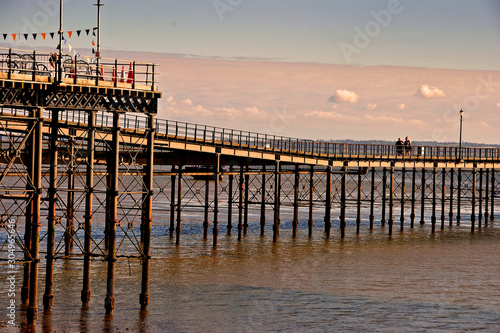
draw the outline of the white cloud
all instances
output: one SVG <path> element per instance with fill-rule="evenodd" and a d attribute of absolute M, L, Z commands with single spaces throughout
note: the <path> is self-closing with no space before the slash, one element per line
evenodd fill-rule
<path fill-rule="evenodd" d="M 186 100 L 181 100 L 182 103 L 190 106 L 193 104 L 192 100 L 188 99 L 184 99 Z"/>
<path fill-rule="evenodd" d="M 398 104 L 397 108 L 399 109 L 397 110 L 402 110 L 406 109 L 406 105 L 404 104 Z"/>
<path fill-rule="evenodd" d="M 444 91 L 437 87 L 431 86 L 427 84 L 422 84 L 424 85 L 421 85 L 416 94 L 424 98 L 426 98 L 447 97 Z"/>
<path fill-rule="evenodd" d="M 500 102 L 495 105 L 499 108 L 500 108 Z"/>
<path fill-rule="evenodd" d="M 377 104 L 375 103 L 369 103 L 368 105 L 367 103 L 366 109 L 370 111 L 375 109 L 377 108 Z"/>
<path fill-rule="evenodd" d="M 340 114 L 335 112 L 331 112 L 314 110 L 305 114 L 305 117 L 309 118 L 326 119 L 330 120 L 332 119 L 336 119 L 338 120 L 342 119 L 346 119 L 350 118 Z"/>
<path fill-rule="evenodd" d="M 344 103 L 357 103 L 359 99 L 359 96 L 354 92 L 343 89 L 338 89 L 340 90 L 336 90 L 335 94 L 333 95 L 329 98 L 329 102 Z"/>

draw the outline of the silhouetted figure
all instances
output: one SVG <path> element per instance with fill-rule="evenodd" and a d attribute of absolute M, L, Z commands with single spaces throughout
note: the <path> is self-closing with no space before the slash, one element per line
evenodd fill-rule
<path fill-rule="evenodd" d="M 403 155 L 403 140 L 402 142 L 401 138 L 398 138 L 398 139 L 395 145 L 396 145 L 396 151 L 398 156 Z"/>
<path fill-rule="evenodd" d="M 406 154 L 406 155 L 410 155 L 411 153 L 411 143 L 408 136 L 407 136 L 404 143 L 404 147 Z"/>

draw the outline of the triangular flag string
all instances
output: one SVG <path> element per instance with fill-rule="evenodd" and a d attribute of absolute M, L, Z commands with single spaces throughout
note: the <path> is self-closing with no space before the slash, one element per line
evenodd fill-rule
<path fill-rule="evenodd" d="M 21 40 L 24 36 L 24 40 L 28 41 L 30 39 L 37 40 L 38 35 L 42 36 L 43 40 L 46 40 L 47 34 L 49 34 L 51 39 L 54 39 L 56 32 L 42 32 L 40 33 L 2 33 L 3 40 L 7 40 L 8 35 L 12 36 L 12 40 L 15 41 Z M 78 37 L 82 36 L 81 35 L 82 31 L 85 31 L 87 37 L 92 29 L 92 36 L 97 36 L 95 31 L 99 28 L 95 27 L 91 29 L 82 29 L 67 31 L 63 32 L 63 36 L 67 32 L 67 38 L 72 38 L 75 31 Z M 65 41 L 66 43 L 66 38 L 62 37 Z"/>

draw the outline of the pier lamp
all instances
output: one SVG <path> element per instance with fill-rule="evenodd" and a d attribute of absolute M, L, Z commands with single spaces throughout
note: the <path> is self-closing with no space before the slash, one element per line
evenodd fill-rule
<path fill-rule="evenodd" d="M 463 109 L 462 109 L 459 111 L 460 115 L 460 129 L 459 146 L 459 160 L 462 161 L 462 132 L 463 114 Z"/>

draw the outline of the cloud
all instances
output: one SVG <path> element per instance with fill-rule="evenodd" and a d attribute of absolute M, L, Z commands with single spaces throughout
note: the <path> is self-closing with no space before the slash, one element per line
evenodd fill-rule
<path fill-rule="evenodd" d="M 343 89 L 338 89 L 340 90 L 336 90 L 335 94 L 330 97 L 328 101 L 332 103 L 357 103 L 359 99 L 359 96 L 354 92 Z"/>
<path fill-rule="evenodd" d="M 345 116 L 341 114 L 335 112 L 321 111 L 315 110 L 305 114 L 306 119 L 307 118 L 311 118 L 324 119 L 330 120 L 334 119 L 338 120 L 343 119 L 348 119 L 352 117 Z"/>
<path fill-rule="evenodd" d="M 424 98 L 432 98 L 443 97 L 447 97 L 447 96 L 444 91 L 437 87 L 431 86 L 427 84 L 422 84 L 424 85 L 421 85 L 417 92 L 417 95 Z"/>
<path fill-rule="evenodd" d="M 375 103 L 369 103 L 368 105 L 367 103 L 366 109 L 369 111 L 373 110 L 377 108 L 377 104 Z"/>
<path fill-rule="evenodd" d="M 402 111 L 402 110 L 406 109 L 406 105 L 404 104 L 398 104 L 397 109 Z"/>
<path fill-rule="evenodd" d="M 500 102 L 495 105 L 499 108 L 500 108 Z"/>

